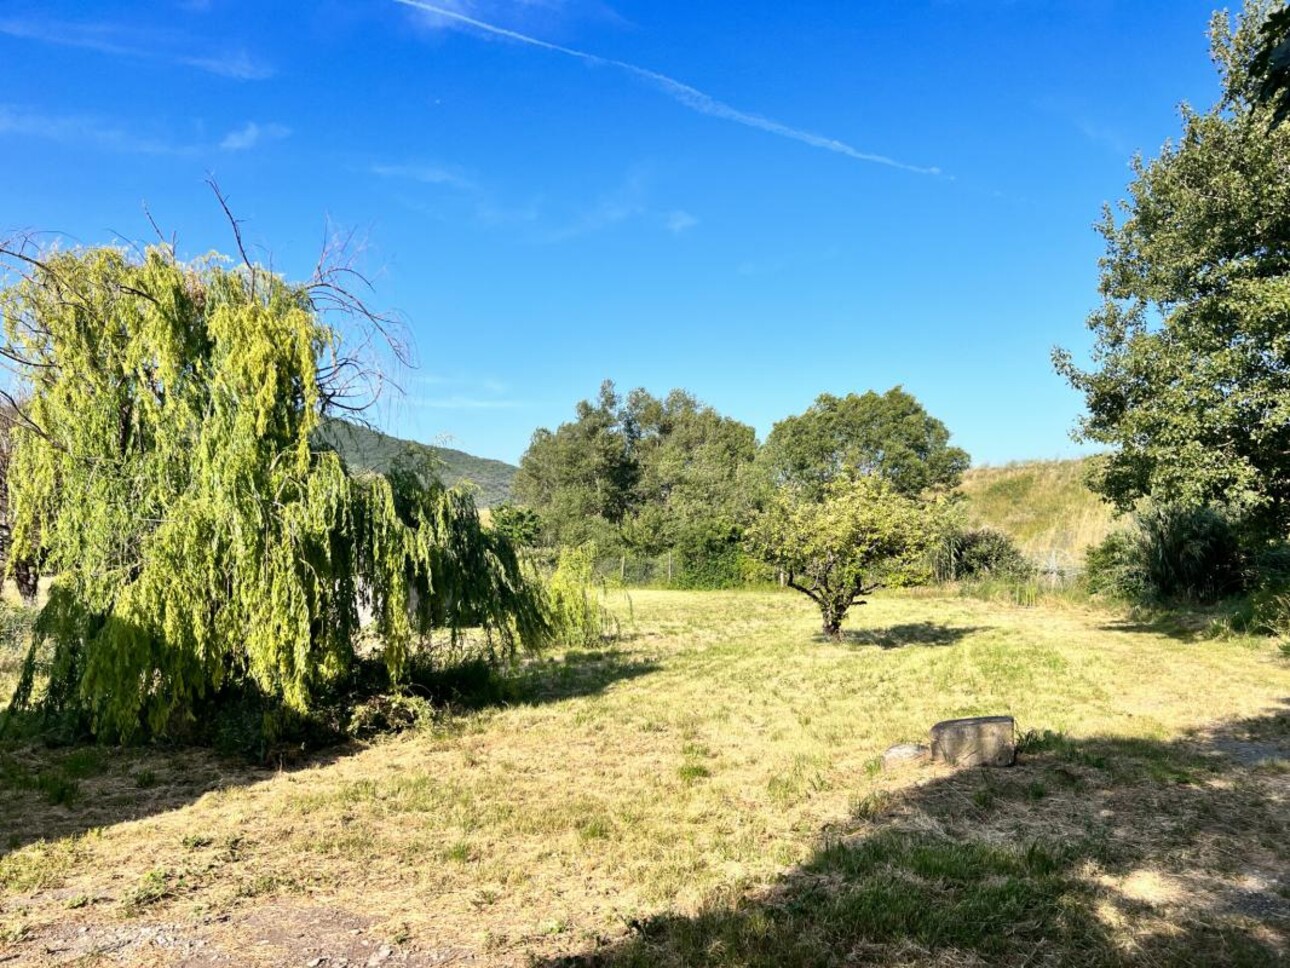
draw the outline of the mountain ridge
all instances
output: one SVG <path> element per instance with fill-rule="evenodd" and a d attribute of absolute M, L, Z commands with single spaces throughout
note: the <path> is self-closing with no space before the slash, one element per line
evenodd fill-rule
<path fill-rule="evenodd" d="M 441 480 L 450 487 L 469 481 L 477 487 L 476 502 L 481 508 L 494 507 L 510 499 L 512 482 L 518 467 L 503 461 L 479 457 L 457 449 L 437 446 L 393 436 L 371 427 L 335 418 L 327 418 L 317 434 L 321 442 L 334 448 L 351 468 L 386 473 L 395 459 L 408 451 L 430 457 L 438 467 Z"/>

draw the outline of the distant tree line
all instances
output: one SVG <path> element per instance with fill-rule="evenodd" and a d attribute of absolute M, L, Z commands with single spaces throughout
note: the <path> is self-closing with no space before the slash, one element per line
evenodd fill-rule
<path fill-rule="evenodd" d="M 824 393 L 803 413 L 780 420 L 761 444 L 751 426 L 713 410 L 685 390 L 674 390 L 661 399 L 640 388 L 623 395 L 607 380 L 596 398 L 577 403 L 574 418 L 554 430 L 538 429 L 521 461 L 513 487 L 519 506 L 498 508 L 494 519 L 522 539 L 556 548 L 594 542 L 603 555 L 674 556 L 673 584 L 685 587 L 719 587 L 740 584 L 752 574 L 769 574 L 766 563 L 775 557 L 752 553 L 745 539 L 754 522 L 785 495 L 820 503 L 835 481 L 868 478 L 882 481 L 886 492 L 912 499 L 953 489 L 970 461 L 965 451 L 950 444 L 950 431 L 903 388 L 840 397 Z"/>

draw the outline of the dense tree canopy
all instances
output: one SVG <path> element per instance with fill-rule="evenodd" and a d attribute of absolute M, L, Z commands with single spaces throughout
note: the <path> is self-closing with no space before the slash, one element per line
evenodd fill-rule
<path fill-rule="evenodd" d="M 556 431 L 538 430 L 523 458 L 515 482 L 516 497 L 539 512 L 551 542 L 573 545 L 590 538 L 623 545 L 645 554 L 707 542 L 728 543 L 737 538 L 740 525 L 748 518 L 758 485 L 751 469 L 757 446 L 753 428 L 717 413 L 684 391 L 675 390 L 661 400 L 638 388 L 622 399 L 606 381 L 596 402 L 579 402 L 574 421 L 561 425 Z"/>
<path fill-rule="evenodd" d="M 561 425 L 555 432 L 540 427 L 534 434 L 514 480 L 513 489 L 518 500 L 540 512 L 550 535 L 559 543 L 572 545 L 601 536 L 604 524 L 619 525 L 631 509 L 640 469 L 635 457 L 636 427 L 611 382 L 605 381 L 595 402 L 581 401 L 576 406 L 576 420 Z"/>
<path fill-rule="evenodd" d="M 876 475 L 889 482 L 896 491 L 908 496 L 956 486 L 970 462 L 967 452 L 949 445 L 950 433 L 942 422 L 930 416 L 920 403 L 898 386 L 881 395 L 872 391 L 840 397 L 822 393 L 807 411 L 776 423 L 766 442 L 763 458 L 777 483 L 790 484 L 817 491 L 839 476 Z"/>
<path fill-rule="evenodd" d="M 165 730 L 201 697 L 228 684 L 247 683 L 301 711 L 347 672 L 354 655 L 361 603 L 371 608 L 392 674 L 399 674 L 411 637 L 436 625 L 489 624 L 503 638 L 536 640 L 544 633 L 541 611 L 508 544 L 481 529 L 470 498 L 438 488 L 414 467 L 390 476 L 351 477 L 336 453 L 311 446 L 319 421 L 352 390 L 355 361 L 342 355 L 339 335 L 323 314 L 334 279 L 295 286 L 266 271 L 210 259 L 186 264 L 161 245 L 136 256 L 112 247 L 50 253 L 8 250 L 9 283 L 0 293 L 5 341 L 0 351 L 14 372 L 23 400 L 12 434 L 8 487 L 14 555 L 45 561 L 54 586 L 37 623 L 37 639 L 15 706 L 33 702 L 34 658 L 46 643 L 53 649 L 44 708 L 83 716 L 103 736 Z"/>
<path fill-rule="evenodd" d="M 1258 104 L 1250 66 L 1269 3 L 1250 3 L 1234 28 L 1222 14 L 1212 24 L 1213 50 L 1224 85 L 1220 101 L 1205 113 L 1183 108 L 1183 136 L 1150 162 L 1137 162 L 1120 221 L 1108 208 L 1099 227 L 1107 245 L 1101 273 L 1102 306 L 1088 320 L 1096 339 L 1093 368 L 1081 370 L 1067 353 L 1057 353 L 1057 366 L 1084 395 L 1088 412 L 1079 429 L 1083 439 L 1113 447 L 1094 478 L 1094 487 L 1123 510 L 1145 496 L 1187 506 L 1224 505 L 1260 532 L 1283 536 L 1290 525 L 1290 176 L 1290 126 L 1270 127 L 1268 107 Z"/>
<path fill-rule="evenodd" d="M 885 585 L 912 579 L 927 548 L 937 532 L 935 506 L 904 496 L 894 485 L 877 474 L 854 477 L 839 476 L 817 491 L 791 486 L 781 487 L 749 531 L 748 544 L 761 559 L 783 572 L 787 585 L 811 598 L 821 610 L 823 634 L 837 638 L 841 632 L 841 623 L 851 606 L 864 603 L 862 597 Z"/>
<path fill-rule="evenodd" d="M 1290 117 L 1290 7 L 1282 6 L 1269 15 L 1263 27 L 1252 62 L 1252 79 L 1257 83 L 1256 94 L 1257 100 L 1272 111 L 1271 125 L 1279 125 Z"/>

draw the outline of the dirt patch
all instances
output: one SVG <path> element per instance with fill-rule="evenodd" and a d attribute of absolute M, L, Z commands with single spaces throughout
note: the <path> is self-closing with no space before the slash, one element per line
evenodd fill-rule
<path fill-rule="evenodd" d="M 75 924 L 52 925 L 35 931 L 17 943 L 0 949 L 0 966 L 57 965 L 91 962 L 95 964 L 209 966 L 263 966 L 298 965 L 310 968 L 356 968 L 360 966 L 406 968 L 477 964 L 474 953 L 465 949 L 420 950 L 392 942 L 375 929 L 373 920 L 336 907 L 275 903 L 239 914 L 223 915 L 188 924 L 164 923 Z"/>

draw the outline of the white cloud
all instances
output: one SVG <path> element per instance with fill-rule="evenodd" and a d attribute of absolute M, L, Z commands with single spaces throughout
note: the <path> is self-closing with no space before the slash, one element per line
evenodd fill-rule
<path fill-rule="evenodd" d="M 552 242 L 561 242 L 600 231 L 644 215 L 648 210 L 641 202 L 624 197 L 603 199 L 593 207 L 585 211 L 569 225 L 548 235 L 545 241 Z"/>
<path fill-rule="evenodd" d="M 247 122 L 245 125 L 228 133 L 220 143 L 219 147 L 226 151 L 242 151 L 251 149 L 264 142 L 284 139 L 290 135 L 290 129 L 282 125 L 271 123 L 262 125 L 256 122 Z"/>
<path fill-rule="evenodd" d="M 571 0 L 439 0 L 435 5 L 443 10 L 443 14 L 427 11 L 418 19 L 421 26 L 433 30 L 460 30 L 464 24 L 458 18 L 490 20 L 501 19 L 528 27 L 547 26 L 574 16 L 590 15 L 597 19 L 623 23 L 622 18 L 607 6 L 585 0 L 578 2 Z"/>
<path fill-rule="evenodd" d="M 218 144 L 180 141 L 164 134 L 156 135 L 145 134 L 111 119 L 85 115 L 66 115 L 48 114 L 32 109 L 0 104 L 0 135 L 40 139 L 83 148 L 87 147 L 122 153 L 183 156 L 198 156 L 218 148 L 227 151 L 248 150 L 262 143 L 287 137 L 291 131 L 282 125 L 251 122 L 227 134 Z"/>
<path fill-rule="evenodd" d="M 194 38 L 177 32 L 152 30 L 98 23 L 80 23 L 10 18 L 0 20 L 0 35 L 54 45 L 84 49 L 107 55 L 137 60 L 171 63 L 238 80 L 261 80 L 273 76 L 274 72 L 270 66 L 254 59 L 244 50 L 223 51 L 216 55 L 194 56 L 191 51 L 206 45 Z"/>
<path fill-rule="evenodd" d="M 675 235 L 683 234 L 699 223 L 698 218 L 683 209 L 661 210 L 650 203 L 649 198 L 647 173 L 639 169 L 630 173 L 617 189 L 602 196 L 595 205 L 587 209 L 563 228 L 549 234 L 541 240 L 550 243 L 561 242 L 602 231 L 631 221 L 638 221 L 650 227 L 661 227 Z"/>

